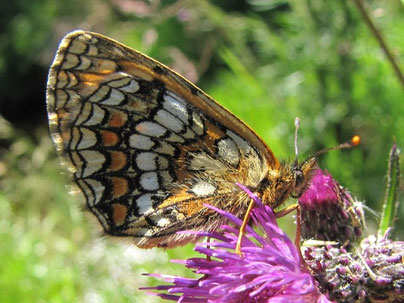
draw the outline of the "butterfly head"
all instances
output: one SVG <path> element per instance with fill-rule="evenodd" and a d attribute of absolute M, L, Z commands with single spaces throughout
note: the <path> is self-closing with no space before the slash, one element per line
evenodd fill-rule
<path fill-rule="evenodd" d="M 317 166 L 317 157 L 310 157 L 301 163 L 297 165 L 292 165 L 291 169 L 294 182 L 293 186 L 292 195 L 293 198 L 299 198 L 302 194 L 309 184 L 311 178 Z"/>
<path fill-rule="evenodd" d="M 294 182 L 294 187 L 292 191 L 292 198 L 299 198 L 307 187 L 313 174 L 317 167 L 317 157 L 320 155 L 332 150 L 342 149 L 346 148 L 350 148 L 359 144 L 360 140 L 360 136 L 353 136 L 350 141 L 334 146 L 320 150 L 313 154 L 308 157 L 307 159 L 300 163 L 298 163 L 297 159 L 298 155 L 297 146 L 296 149 L 296 158 L 291 168 L 293 178 Z"/>

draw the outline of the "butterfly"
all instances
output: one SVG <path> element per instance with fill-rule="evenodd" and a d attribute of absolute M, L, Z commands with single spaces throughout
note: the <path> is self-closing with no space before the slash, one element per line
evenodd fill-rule
<path fill-rule="evenodd" d="M 235 184 L 240 183 L 259 196 L 263 202 L 275 208 L 282 204 L 290 195 L 299 196 L 308 183 L 317 160 L 314 156 L 299 164 L 296 160 L 291 164 L 280 162 L 259 136 L 239 119 L 186 79 L 162 64 L 118 42 L 99 34 L 83 31 L 74 31 L 63 38 L 49 72 L 47 87 L 47 107 L 51 137 L 70 173 L 78 192 L 84 196 L 86 207 L 97 218 L 106 234 L 118 237 L 130 237 L 136 245 L 142 248 L 163 247 L 170 248 L 197 240 L 198 236 L 194 233 L 176 233 L 183 230 L 212 231 L 219 229 L 225 219 L 203 205 L 210 204 L 245 219 L 250 202 L 249 196 Z"/>

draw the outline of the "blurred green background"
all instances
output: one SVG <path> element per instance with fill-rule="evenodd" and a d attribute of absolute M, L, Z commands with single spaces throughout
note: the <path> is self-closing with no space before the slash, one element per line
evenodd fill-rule
<path fill-rule="evenodd" d="M 190 246 L 167 251 L 159 249 L 144 251 L 124 243 L 100 237 L 94 220 L 80 210 L 81 202 L 68 194 L 68 176 L 63 174 L 48 134 L 45 95 L 47 72 L 61 38 L 68 32 L 78 28 L 102 33 L 130 46 L 166 64 L 192 81 L 251 126 L 264 139 L 280 159 L 293 160 L 294 117 L 299 116 L 301 120 L 299 143 L 302 158 L 315 151 L 347 140 L 354 134 L 362 135 L 362 145 L 351 150 L 334 151 L 320 157 L 320 166 L 330 171 L 336 179 L 377 213 L 368 212 L 369 232 L 373 232 L 384 195 L 385 180 L 389 150 L 395 138 L 399 147 L 404 147 L 404 88 L 362 18 L 353 1 L 327 0 L 214 0 L 209 1 L 73 0 L 69 1 L 41 0 L 0 0 L 0 297 L 1 302 L 161 302 L 156 298 L 144 295 L 137 287 L 155 285 L 161 282 L 140 275 L 145 272 L 172 274 L 185 274 L 183 267 L 169 263 L 170 259 L 186 258 L 195 255 Z M 397 0 L 385 1 L 365 1 L 368 11 L 398 61 L 404 61 L 404 3 Z M 404 227 L 402 206 L 393 238 L 398 238 Z M 292 215 L 284 220 L 292 221 Z"/>

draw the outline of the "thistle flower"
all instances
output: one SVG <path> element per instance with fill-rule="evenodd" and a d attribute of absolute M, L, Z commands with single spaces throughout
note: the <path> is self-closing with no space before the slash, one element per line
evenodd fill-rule
<path fill-rule="evenodd" d="M 404 302 L 404 241 L 393 241 L 388 238 L 388 231 L 385 236 L 380 240 L 376 240 L 376 238 L 372 236 L 365 239 L 362 243 L 362 248 L 361 255 L 368 269 L 368 274 L 362 278 L 363 283 L 366 287 L 367 296 L 370 302 Z"/>
<path fill-rule="evenodd" d="M 366 273 L 364 267 L 360 260 L 351 253 L 342 248 L 328 245 L 319 247 L 302 247 L 302 254 L 314 277 L 319 282 L 319 288 L 322 293 L 327 294 L 327 297 L 338 302 L 344 302 L 349 303 L 358 302 L 364 302 L 366 295 L 366 290 L 360 278 Z"/>
<path fill-rule="evenodd" d="M 250 217 L 258 229 L 259 233 L 249 226 L 246 231 L 247 235 L 242 238 L 242 257 L 234 252 L 238 238 L 238 234 L 242 221 L 231 214 L 208 205 L 206 206 L 222 215 L 235 225 L 235 228 L 227 225 L 222 226 L 223 233 L 209 232 L 204 233 L 198 232 L 198 236 L 206 236 L 214 241 L 197 243 L 194 250 L 210 258 L 191 258 L 185 261 L 176 261 L 202 275 L 200 279 L 192 279 L 168 275 L 148 274 L 162 279 L 172 284 L 154 287 L 142 288 L 148 290 L 156 290 L 161 292 L 152 294 L 168 300 L 183 302 L 250 302 L 265 303 L 274 302 L 278 303 L 295 302 L 303 303 L 308 302 L 330 302 L 326 297 L 320 294 L 312 277 L 305 267 L 295 246 L 287 236 L 278 226 L 273 212 L 270 207 L 263 205 L 260 200 L 244 187 L 239 185 L 244 190 L 256 201 Z"/>
<path fill-rule="evenodd" d="M 301 211 L 301 222 L 302 238 L 308 239 L 310 238 L 335 241 L 335 246 L 328 245 L 317 247 L 302 246 L 302 255 L 313 276 L 317 280 L 320 291 L 330 299 L 338 302 L 353 303 L 378 302 L 376 303 L 404 302 L 404 242 L 395 242 L 388 239 L 388 232 L 382 239 L 378 240 L 373 235 L 364 239 L 359 247 L 354 250 L 356 241 L 360 238 L 364 225 L 364 218 L 361 204 L 353 201 L 351 195 L 343 188 L 327 173 L 317 170 L 314 175 L 309 186 L 299 200 Z"/>
<path fill-rule="evenodd" d="M 404 302 L 404 242 L 390 240 L 386 237 L 379 241 L 376 241 L 374 236 L 370 236 L 363 241 L 362 248 L 352 252 L 348 252 L 343 248 L 330 246 L 320 247 L 303 247 L 302 251 L 305 261 L 310 268 L 315 278 L 319 283 L 319 288 L 322 292 L 327 294 L 327 297 L 338 302 L 354 303 L 371 302 L 379 303 L 384 302 Z"/>
<path fill-rule="evenodd" d="M 362 234 L 364 226 L 364 216 L 361 203 L 355 202 L 347 190 L 338 184 L 329 173 L 323 171 L 319 169 L 314 173 L 309 186 L 304 192 L 298 201 L 301 211 L 300 219 L 301 223 L 301 235 L 303 239 L 312 239 L 330 241 L 336 241 L 342 244 L 353 243 L 359 240 Z"/>

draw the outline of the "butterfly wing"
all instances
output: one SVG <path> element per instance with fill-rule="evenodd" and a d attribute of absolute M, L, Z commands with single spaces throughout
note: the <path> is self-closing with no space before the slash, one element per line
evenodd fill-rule
<path fill-rule="evenodd" d="M 250 128 L 191 83 L 158 62 L 117 42 L 98 34 L 80 31 L 76 31 L 69 34 L 62 40 L 49 73 L 47 92 L 47 102 L 51 135 L 54 142 L 72 173 L 74 182 L 85 197 L 87 207 L 98 219 L 106 233 L 115 236 L 129 236 L 134 238 L 136 244 L 142 247 L 165 246 L 169 247 L 188 242 L 196 236 L 175 235 L 177 231 L 187 229 L 214 229 L 218 222 L 202 204 L 209 203 L 235 212 L 246 205 L 234 182 L 253 186 L 259 183 L 270 168 L 278 167 L 279 163 L 266 145 Z"/>

